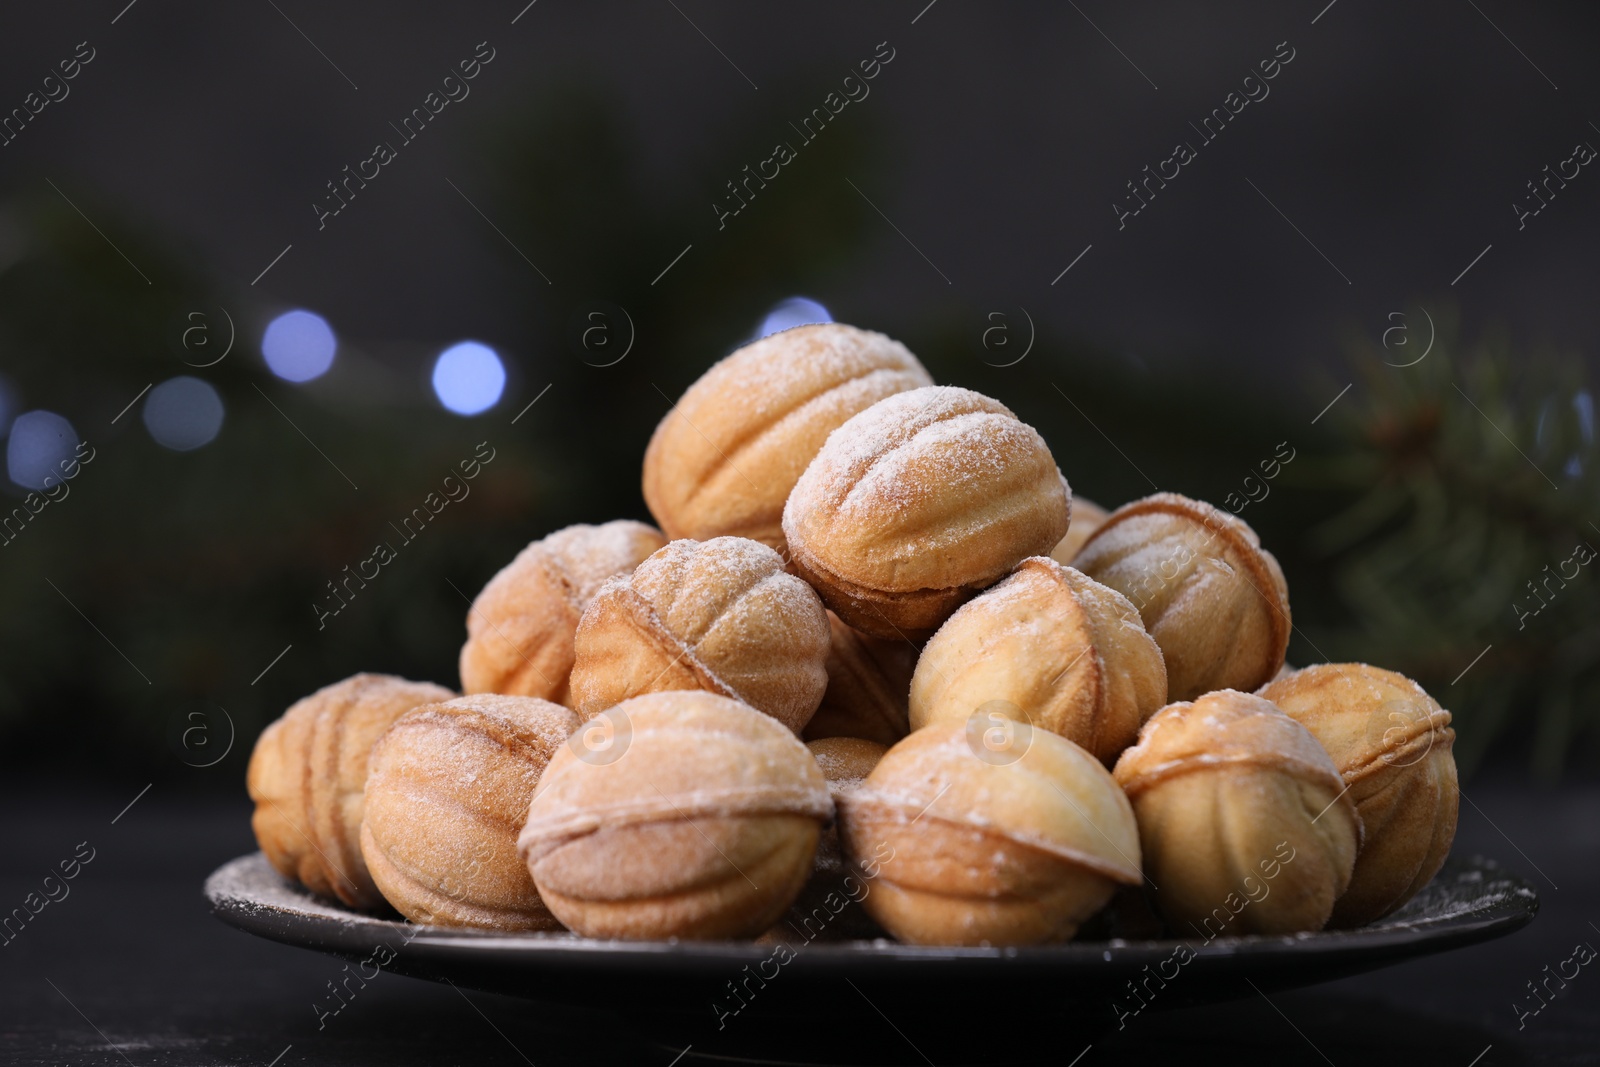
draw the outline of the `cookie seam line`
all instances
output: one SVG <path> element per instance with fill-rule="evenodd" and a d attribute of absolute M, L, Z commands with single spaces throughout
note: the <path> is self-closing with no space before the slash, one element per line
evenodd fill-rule
<path fill-rule="evenodd" d="M 638 826 L 666 820 L 677 821 L 708 817 L 750 817 L 768 815 L 788 815 L 807 816 L 825 820 L 834 814 L 834 804 L 826 789 L 758 787 L 732 790 L 700 791 L 685 797 L 629 802 L 566 812 L 554 817 L 530 817 L 519 835 L 518 848 L 527 853 L 540 846 L 546 851 L 567 841 L 603 830 Z"/>
<path fill-rule="evenodd" d="M 997 834 L 1012 842 L 1082 866 L 1094 872 L 1127 885 L 1138 885 L 1143 879 L 1143 872 L 1127 864 L 1114 862 L 1081 850 L 992 824 L 983 824 L 964 819 L 934 814 L 924 808 L 918 816 L 958 828 Z M 848 810 L 875 803 L 903 815 L 916 805 L 917 801 L 863 788 L 857 788 L 841 798 L 842 815 L 849 819 Z M 1098 830 L 1085 816 L 1091 827 Z"/>
<path fill-rule="evenodd" d="M 715 688 L 710 690 L 716 695 L 747 703 L 741 695 L 730 686 L 698 656 L 697 645 L 689 645 L 662 620 L 653 601 L 632 587 L 631 576 L 620 587 L 627 598 L 625 602 L 630 618 L 653 641 L 664 651 L 677 650 L 674 662 L 684 662 L 697 677 L 710 682 Z M 639 693 L 623 699 L 647 694 Z"/>
<path fill-rule="evenodd" d="M 1347 788 L 1347 784 L 1337 770 L 1330 770 L 1297 758 L 1270 754 L 1241 753 L 1226 755 L 1214 755 L 1207 753 L 1181 756 L 1163 762 L 1147 770 L 1141 770 L 1125 782 L 1119 778 L 1118 783 L 1131 800 L 1135 795 L 1155 785 L 1183 774 L 1226 767 L 1243 766 L 1287 772 L 1302 772 L 1312 776 L 1321 783 L 1341 792 Z"/>

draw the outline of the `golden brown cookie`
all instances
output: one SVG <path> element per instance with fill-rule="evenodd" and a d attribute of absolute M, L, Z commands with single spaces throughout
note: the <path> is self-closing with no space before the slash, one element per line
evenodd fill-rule
<path fill-rule="evenodd" d="M 1147 722 L 1136 745 L 1123 753 L 1113 773 L 1133 804 L 1155 905 L 1176 936 L 1210 939 L 1223 934 L 1284 934 L 1323 929 L 1348 884 L 1361 838 L 1361 821 L 1333 762 L 1311 733 L 1265 698 L 1224 689 L 1191 702 L 1168 705 Z"/>
<path fill-rule="evenodd" d="M 492 578 L 473 603 L 467 617 L 468 639 L 460 653 L 460 670 L 464 691 L 533 696 L 565 704 L 569 703 L 569 677 L 574 660 L 573 637 L 582 612 L 606 579 L 631 572 L 641 562 L 667 542 L 659 531 L 642 523 L 619 519 L 599 526 L 581 524 L 567 527 L 527 546 L 514 560 Z"/>
<path fill-rule="evenodd" d="M 877 637 L 925 640 L 962 602 L 1006 575 L 1021 559 L 1050 551 L 1068 530 L 1071 495 L 1043 439 L 999 402 L 962 388 L 930 387 L 897 394 L 875 404 L 838 428 L 800 477 L 783 513 L 793 571 L 811 583 L 845 623 Z"/>
<path fill-rule="evenodd" d="M 833 429 L 887 395 L 932 384 L 927 372 L 905 346 L 883 335 L 840 323 L 797 326 L 750 343 L 719 362 L 694 383 L 657 427 L 645 454 L 642 491 L 652 513 L 671 538 L 707 539 L 725 534 L 749 537 L 783 551 L 781 520 L 784 503 L 797 479 Z"/>
<path fill-rule="evenodd" d="M 702 691 L 657 692 L 628 700 L 587 723 L 552 760 L 527 813 L 518 847 L 542 897 L 562 923 L 585 937 L 634 939 L 710 939 L 754 937 L 772 925 L 792 903 L 811 871 L 820 828 L 833 812 L 826 781 L 810 753 L 787 728 L 740 702 Z"/>
<path fill-rule="evenodd" d="M 1066 534 L 1050 553 L 1050 558 L 1063 565 L 1071 565 L 1077 553 L 1090 536 L 1105 522 L 1110 514 L 1097 504 L 1081 496 L 1074 495 L 1072 499 L 1071 523 Z"/>
<path fill-rule="evenodd" d="M 540 775 L 580 719 L 570 709 L 533 697 L 478 694 L 420 707 L 401 718 L 372 748 L 361 850 L 375 882 L 391 905 L 415 923 L 507 930 L 549 930 L 557 927 L 517 854 L 516 841 Z"/>
<path fill-rule="evenodd" d="M 610 580 L 596 595 L 579 623 L 572 680 L 573 706 L 587 718 L 630 698 L 648 692 L 701 689 L 745 702 L 775 718 L 797 733 L 808 723 L 827 686 L 828 620 L 818 596 L 805 583 L 785 572 L 781 557 L 768 546 L 745 538 L 721 537 L 704 542 L 685 540 L 671 542 L 640 565 L 631 576 Z"/>
<path fill-rule="evenodd" d="M 908 733 L 908 692 L 918 653 L 916 646 L 901 638 L 879 639 L 855 630 L 828 612 L 831 633 L 830 650 L 825 666 L 829 681 L 819 707 L 801 735 L 807 741 L 836 737 L 860 737 L 888 747 Z"/>
<path fill-rule="evenodd" d="M 831 737 L 806 743 L 826 780 L 830 795 L 836 805 L 844 794 L 860 786 L 888 750 L 888 746 L 855 737 Z M 815 865 L 819 874 L 830 877 L 835 882 L 847 872 L 841 849 L 837 825 L 825 826 L 818 846 Z"/>
<path fill-rule="evenodd" d="M 827 782 L 831 794 L 836 796 L 857 786 L 868 776 L 888 750 L 887 746 L 871 741 L 853 737 L 832 737 L 807 742 L 806 746 L 815 759 Z"/>
<path fill-rule="evenodd" d="M 248 767 L 247 787 L 256 807 L 251 821 L 259 846 L 278 871 L 320 895 L 334 897 L 351 906 L 366 909 L 378 905 L 382 899 L 361 856 L 359 838 L 369 753 L 374 742 L 400 717 L 418 705 L 450 699 L 454 694 L 441 686 L 384 675 L 360 674 L 325 687 L 296 703 L 259 736 Z"/>
<path fill-rule="evenodd" d="M 910 725 L 915 731 L 938 721 L 964 720 L 981 708 L 991 708 L 1062 736 L 1087 749 L 1109 767 L 1135 739 L 1142 724 L 1165 703 L 1167 681 L 1161 650 L 1146 632 L 1136 609 L 1119 593 L 1045 556 L 1025 559 L 1010 576 L 960 607 L 923 648 L 910 689 Z"/>
<path fill-rule="evenodd" d="M 784 918 L 760 939 L 764 942 L 802 944 L 816 940 L 837 941 L 883 937 L 886 933 L 869 917 L 859 903 L 867 891 L 862 878 L 845 863 L 836 820 L 824 826 L 818 842 L 812 873 Z M 885 745 L 855 737 L 837 736 L 806 742 L 826 779 L 830 795 L 836 803 L 843 794 L 859 786 L 887 750 Z"/>
<path fill-rule="evenodd" d="M 1362 664 L 1326 664 L 1309 667 L 1269 683 L 1260 693 L 1309 730 L 1328 752 L 1347 785 L 1365 831 L 1349 887 L 1335 904 L 1331 924 L 1340 927 L 1358 926 L 1393 912 L 1430 881 L 1446 859 L 1456 830 L 1459 796 L 1450 714 L 1413 681 L 1397 673 Z"/>
<path fill-rule="evenodd" d="M 1127 800 L 1100 762 L 1077 745 L 1046 731 L 1004 720 L 937 723 L 902 740 L 884 756 L 864 783 L 840 796 L 841 833 L 847 855 L 866 880 L 865 910 L 896 937 L 911 944 L 1022 945 L 1071 939 L 1080 924 L 1109 902 L 1116 887 L 1140 882 L 1139 834 Z"/>
<path fill-rule="evenodd" d="M 1090 537 L 1074 558 L 1074 567 L 1126 596 L 1140 612 L 1146 628 L 1165 654 L 1169 701 L 1183 701 L 1226 687 L 1251 692 L 1271 679 L 1282 665 L 1291 630 L 1287 585 L 1275 557 L 1260 547 L 1258 536 L 1245 522 L 1206 503 L 1171 493 L 1159 493 L 1119 507 Z"/>

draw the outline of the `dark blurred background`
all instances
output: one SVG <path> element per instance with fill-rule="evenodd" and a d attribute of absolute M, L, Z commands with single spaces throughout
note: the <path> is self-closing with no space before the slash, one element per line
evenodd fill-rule
<path fill-rule="evenodd" d="M 1548 782 L 1600 767 L 1600 625 L 1591 558 L 1600 539 L 1593 385 L 1600 177 L 1587 166 L 1600 137 L 1593 5 L 1480 3 L 986 4 L 956 1 L 793 5 L 679 2 L 325 5 L 107 2 L 11 7 L 0 16 L 0 501 L 0 759 L 9 777 L 238 794 L 256 733 L 300 695 L 362 669 L 454 684 L 468 598 L 525 543 L 567 523 L 647 516 L 637 484 L 643 445 L 674 399 L 715 360 L 772 325 L 824 316 L 887 332 L 909 344 L 939 380 L 993 394 L 1041 429 L 1077 493 L 1108 506 L 1167 488 L 1238 510 L 1285 565 L 1297 627 L 1291 661 L 1362 658 L 1415 675 L 1456 715 L 1463 770 Z M 330 593 L 381 544 L 395 551 L 351 598 Z M 780 144 L 794 152 L 775 177 L 730 190 Z"/>

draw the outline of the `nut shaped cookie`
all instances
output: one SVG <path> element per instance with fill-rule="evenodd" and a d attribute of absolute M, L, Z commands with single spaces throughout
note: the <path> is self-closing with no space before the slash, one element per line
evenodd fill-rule
<path fill-rule="evenodd" d="M 875 742 L 853 737 L 831 737 L 805 743 L 826 779 L 830 795 L 836 805 L 844 794 L 860 786 L 888 750 L 887 746 Z M 816 856 L 816 867 L 819 873 L 843 875 L 845 868 L 836 824 L 823 829 Z"/>
<path fill-rule="evenodd" d="M 999 720 L 1006 737 L 998 744 L 980 742 L 971 722 L 939 722 L 905 738 L 885 754 L 864 783 L 840 795 L 841 835 L 847 856 L 865 878 L 868 891 L 862 902 L 870 915 L 902 942 L 930 945 L 1022 945 L 1069 940 L 1081 924 L 1109 901 L 1118 885 L 1135 885 L 1141 880 L 1138 830 L 1127 799 L 1098 759 L 1066 739 L 1023 723 Z"/>
<path fill-rule="evenodd" d="M 572 683 L 573 706 L 586 719 L 629 698 L 649 692 L 700 689 L 742 701 L 770 715 L 798 734 L 817 708 L 828 682 L 829 624 L 819 597 L 804 582 L 785 572 L 782 559 L 772 548 L 746 538 L 720 537 L 705 542 L 675 540 L 648 558 L 631 575 L 606 582 L 578 624 Z"/>
<path fill-rule="evenodd" d="M 834 428 L 887 395 L 933 384 L 925 369 L 905 346 L 881 334 L 839 323 L 802 325 L 753 341 L 717 363 L 690 387 L 657 428 L 645 453 L 642 490 L 651 512 L 670 537 L 702 540 L 727 534 L 748 537 L 783 551 L 781 521 L 784 503 L 798 478 Z"/>
<path fill-rule="evenodd" d="M 316 893 L 335 898 L 354 908 L 370 909 L 383 901 L 361 856 L 359 839 L 369 754 L 374 742 L 400 717 L 418 705 L 447 700 L 456 695 L 441 686 L 384 675 L 359 674 L 305 696 L 263 732 L 255 745 L 247 773 L 247 788 L 256 806 L 251 822 L 259 846 L 278 871 Z"/>
<path fill-rule="evenodd" d="M 805 743 L 826 780 L 831 795 L 836 797 L 856 787 L 868 776 L 888 750 L 887 746 L 868 740 L 852 737 L 831 737 Z"/>
<path fill-rule="evenodd" d="M 1361 821 L 1332 760 L 1311 733 L 1265 698 L 1224 689 L 1188 703 L 1172 703 L 1146 722 L 1137 744 L 1123 753 L 1113 773 L 1133 804 L 1156 908 L 1177 937 L 1288 933 L 1322 930 L 1349 883 L 1361 837 Z"/>
<path fill-rule="evenodd" d="M 569 678 L 574 658 L 573 639 L 580 616 L 605 579 L 631 572 L 640 562 L 667 543 L 661 532 L 641 522 L 619 520 L 599 525 L 580 524 L 564 528 L 526 546 L 514 560 L 492 578 L 473 603 L 467 617 L 468 638 L 459 655 L 463 691 L 532 696 L 564 704 L 569 703 Z"/>
<path fill-rule="evenodd" d="M 821 702 L 801 736 L 807 741 L 836 737 L 861 738 L 886 746 L 892 745 L 908 733 L 908 694 L 918 654 L 916 647 L 902 638 L 876 638 L 853 629 L 829 611 L 831 635 L 830 650 L 825 665 L 829 681 Z"/>
<path fill-rule="evenodd" d="M 674 691 L 641 695 L 606 711 L 574 734 L 551 762 L 529 808 L 518 848 L 544 901 L 565 925 L 585 937 L 632 939 L 712 939 L 753 937 L 769 927 L 789 907 L 810 875 L 820 830 L 834 810 L 823 775 L 806 747 L 777 721 L 735 700 L 702 691 Z"/>
<path fill-rule="evenodd" d="M 1071 565 L 1077 553 L 1090 536 L 1105 522 L 1109 514 L 1103 507 L 1081 496 L 1073 495 L 1071 520 L 1067 533 L 1050 553 L 1050 557 L 1064 566 Z"/>
<path fill-rule="evenodd" d="M 1025 557 L 1048 553 L 1068 531 L 1071 494 L 1041 436 L 997 401 L 961 388 L 930 387 L 897 394 L 877 403 L 837 428 L 796 484 L 786 504 L 783 521 L 793 570 L 812 584 L 844 622 L 875 637 L 924 640 L 966 599 L 1002 578 Z"/>
<path fill-rule="evenodd" d="M 824 827 L 819 839 L 812 873 L 786 915 L 760 939 L 789 943 L 809 943 L 816 940 L 833 941 L 868 940 L 885 936 L 885 932 L 859 905 L 867 890 L 861 876 L 844 861 L 837 820 Z M 841 736 L 806 742 L 824 775 L 836 807 L 840 797 L 860 785 L 887 750 L 887 746 L 859 738 Z"/>
<path fill-rule="evenodd" d="M 558 928 L 518 856 L 516 842 L 535 788 L 551 757 L 581 721 L 570 709 L 533 697 L 478 694 L 420 707 L 401 718 L 373 748 L 367 785 L 367 802 L 360 847 L 375 881 L 389 903 L 413 922 L 504 930 L 550 930 Z"/>
<path fill-rule="evenodd" d="M 1365 831 L 1349 887 L 1335 904 L 1330 925 L 1341 927 L 1359 926 L 1388 914 L 1404 904 L 1435 875 L 1448 855 L 1457 824 L 1459 793 L 1450 714 L 1413 681 L 1397 673 L 1363 664 L 1323 664 L 1303 669 L 1267 685 L 1260 693 L 1309 730 L 1329 753 L 1349 789 Z"/>
<path fill-rule="evenodd" d="M 1171 493 L 1159 493 L 1117 508 L 1079 550 L 1072 566 L 1126 596 L 1140 612 L 1146 628 L 1163 651 L 1168 678 L 1168 701 L 1185 701 L 1224 687 L 1252 692 L 1271 679 L 1282 665 L 1291 630 L 1287 588 L 1280 566 L 1245 522 L 1208 504 Z"/>
<path fill-rule="evenodd" d="M 998 701 L 1008 714 L 1064 737 L 1090 751 L 1109 768 L 1136 738 L 1142 724 L 1166 702 L 1167 679 L 1161 651 L 1146 631 L 1137 611 L 1122 594 L 1044 556 L 1025 559 L 1009 577 L 972 599 L 955 612 L 925 646 L 913 676 L 910 693 L 910 724 L 914 731 L 937 721 L 965 720 L 977 710 Z"/>

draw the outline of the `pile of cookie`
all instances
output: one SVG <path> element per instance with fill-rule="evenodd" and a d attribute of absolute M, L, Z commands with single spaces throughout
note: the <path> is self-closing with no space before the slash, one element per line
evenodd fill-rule
<path fill-rule="evenodd" d="M 750 939 L 845 883 L 876 931 L 913 944 L 1020 945 L 1066 940 L 1113 911 L 1179 935 L 1280 934 L 1365 924 L 1396 910 L 1437 873 L 1454 837 L 1458 798 L 1449 713 L 1409 678 L 1361 663 L 1285 668 L 1292 617 L 1280 565 L 1239 517 L 1176 493 L 1159 493 L 1107 512 L 1073 495 L 1043 438 L 999 402 L 966 389 L 936 386 L 911 351 L 879 333 L 826 323 L 788 329 L 745 346 L 712 367 L 663 418 L 645 454 L 642 491 L 659 529 L 632 520 L 568 527 L 526 547 L 472 603 L 459 664 L 463 694 L 394 677 L 361 674 L 306 696 L 260 736 L 248 770 L 258 843 L 281 874 L 358 910 L 390 906 L 417 923 L 636 939 Z"/>

